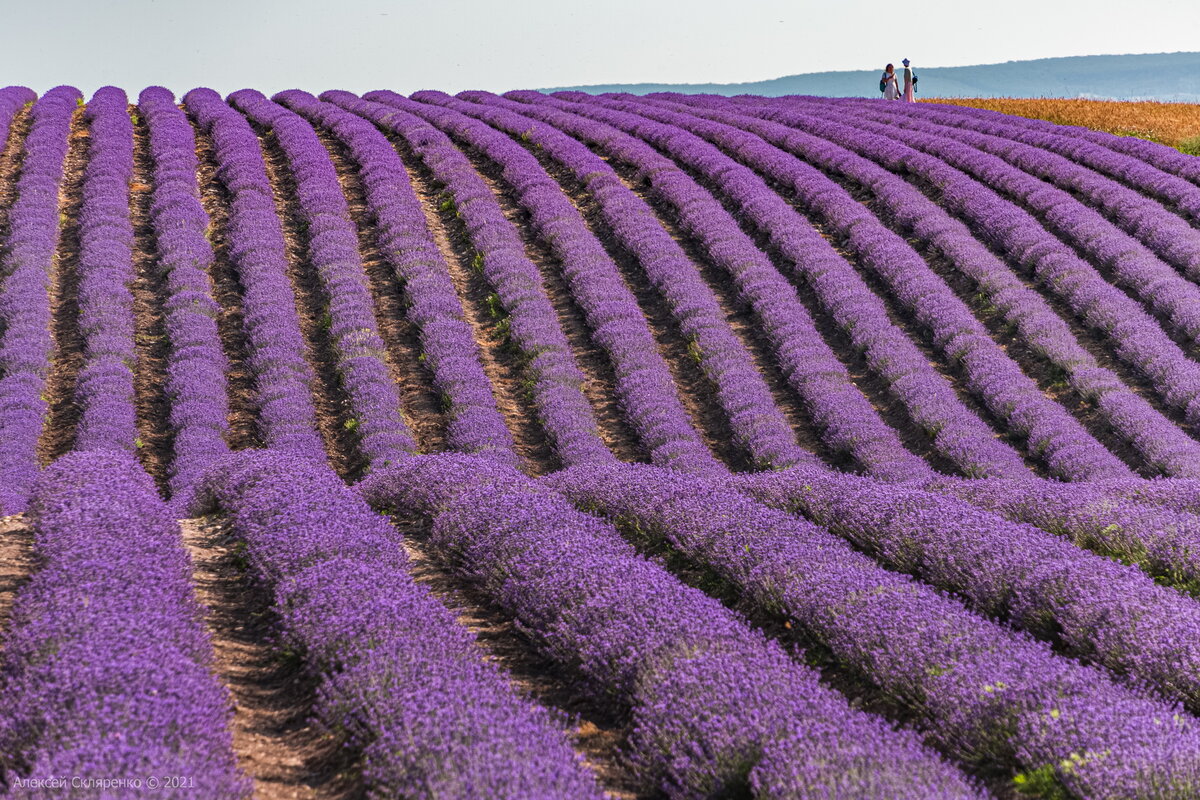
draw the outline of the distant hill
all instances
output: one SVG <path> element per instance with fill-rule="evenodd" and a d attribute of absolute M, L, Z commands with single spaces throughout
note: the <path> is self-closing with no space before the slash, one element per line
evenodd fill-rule
<path fill-rule="evenodd" d="M 926 67 L 913 63 L 919 79 L 919 94 L 932 97 L 1072 97 L 1200 102 L 1200 51 L 1179 53 L 1063 57 L 959 67 Z M 594 93 L 621 92 L 640 94 L 663 91 L 710 93 L 723 95 L 752 94 L 771 96 L 794 94 L 822 96 L 877 96 L 878 80 L 883 64 L 876 69 L 801 74 L 754 82 L 725 84 L 621 84 L 561 87 Z"/>

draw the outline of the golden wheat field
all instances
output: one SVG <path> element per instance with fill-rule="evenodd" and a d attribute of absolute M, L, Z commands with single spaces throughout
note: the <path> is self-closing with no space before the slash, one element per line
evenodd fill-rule
<path fill-rule="evenodd" d="M 1117 101 L 1053 98 L 927 98 L 922 101 L 982 108 L 1026 117 L 1046 120 L 1058 124 L 1082 126 L 1119 135 L 1135 136 L 1169 145 L 1194 155 L 1200 153 L 1200 104 L 1141 101 Z"/>

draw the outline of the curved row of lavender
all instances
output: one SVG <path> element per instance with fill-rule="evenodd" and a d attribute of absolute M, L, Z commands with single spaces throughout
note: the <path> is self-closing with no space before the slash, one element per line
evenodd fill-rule
<path fill-rule="evenodd" d="M 132 287 L 135 277 L 133 262 L 133 229 L 130 214 L 130 185 L 133 175 L 133 128 L 125 92 L 113 86 L 99 89 L 86 106 L 83 117 L 87 127 L 89 146 L 87 163 L 84 168 L 79 226 L 78 294 L 78 320 L 84 351 L 75 387 L 75 402 L 80 411 L 74 445 L 77 451 L 110 450 L 133 452 L 138 438 L 134 397 L 133 370 L 136 360 Z"/>
<path fill-rule="evenodd" d="M 491 385 L 481 365 L 479 347 L 464 316 L 462 302 L 455 291 L 450 274 L 429 229 L 429 225 L 406 170 L 392 144 L 373 124 L 332 104 L 321 102 L 299 90 L 280 93 L 275 99 L 331 133 L 347 149 L 356 166 L 373 219 L 377 243 L 406 294 L 406 317 L 419 329 L 421 350 L 435 386 L 445 399 L 449 448 L 466 454 L 486 455 L 516 467 L 517 460 L 511 435 L 497 407 Z"/>
<path fill-rule="evenodd" d="M 56 87 L 37 100 L 30 110 L 30 128 L 24 144 L 24 155 L 16 188 L 17 196 L 8 214 L 8 233 L 0 263 L 4 282 L 0 288 L 0 506 L 0 513 L 11 514 L 24 511 L 31 485 L 39 470 L 38 444 L 49 405 L 43 394 L 51 368 L 54 343 L 51 331 L 50 287 L 59 232 L 59 197 L 73 116 L 82 96 L 72 87 Z M 33 98 L 28 90 L 6 90 L 6 95 L 23 101 Z"/>
<path fill-rule="evenodd" d="M 286 156 L 295 185 L 296 200 L 303 218 L 308 257 L 316 271 L 323 290 L 322 303 L 329 317 L 328 333 L 332 341 L 339 378 L 349 400 L 355 437 L 369 469 L 385 466 L 416 450 L 416 444 L 401 414 L 399 391 L 386 364 L 386 349 L 378 331 L 371 291 L 358 247 L 357 230 L 329 154 L 308 122 L 298 115 L 274 103 L 253 89 L 232 93 L 227 101 L 269 132 Z"/>
<path fill-rule="evenodd" d="M 657 142 L 682 161 L 712 178 L 737 206 L 746 208 L 757 224 L 785 242 L 807 226 L 763 180 L 700 138 L 709 139 L 753 166 L 778 185 L 793 188 L 796 198 L 827 226 L 845 237 L 845 246 L 887 283 L 889 290 L 930 334 L 931 340 L 949 362 L 962 365 L 969 386 L 1008 429 L 1028 441 L 1027 450 L 1044 461 L 1052 474 L 1073 480 L 1132 477 L 1132 472 L 1093 438 L 1064 408 L 1046 397 L 994 341 L 966 306 L 902 239 L 882 226 L 870 211 L 814 168 L 791 159 L 788 154 L 736 128 L 699 120 L 666 109 L 609 101 L 588 101 L 585 107 L 597 104 L 623 115 L 609 112 L 628 129 Z M 844 262 L 840 262 L 841 291 L 857 287 L 863 308 L 877 308 L 874 318 L 855 328 L 863 336 L 891 330 L 879 302 L 871 303 L 871 292 Z M 905 359 L 893 361 L 893 369 L 903 365 L 913 371 L 923 367 L 930 383 L 935 378 L 922 356 L 896 331 L 893 337 Z M 805 247 L 792 246 L 792 260 L 803 261 L 803 249 L 818 249 L 821 238 L 812 232 Z M 992 459 L 985 450 L 973 455 L 978 462 Z M 990 474 L 975 468 L 966 474 L 980 478 Z M 972 419 L 976 416 L 963 408 L 959 419 Z M 641 121 L 628 111 L 649 118 Z M 1016 471 L 1001 476 L 1018 477 Z"/>
<path fill-rule="evenodd" d="M 309 361 L 287 269 L 286 247 L 259 141 L 245 118 L 209 89 L 193 89 L 184 98 L 186 109 L 200 130 L 211 139 L 219 178 L 229 197 L 228 256 L 236 270 L 241 289 L 245 332 L 248 343 L 247 364 L 254 378 L 256 410 L 261 441 L 269 449 L 284 450 L 317 460 L 325 456 L 325 448 L 318 429 L 311 387 L 317 378 Z"/>
<path fill-rule="evenodd" d="M 1116 685 L 1098 669 L 1052 655 L 1049 647 L 967 611 L 958 602 L 904 576 L 889 572 L 824 529 L 758 504 L 715 481 L 697 478 L 682 483 L 673 473 L 633 464 L 564 470 L 542 480 L 586 510 L 597 511 L 651 544 L 661 541 L 728 582 L 759 611 L 779 613 L 828 651 L 832 664 L 862 676 L 959 761 L 1025 777 L 1050 771 L 1063 786 L 1078 796 L 1116 799 L 1143 796 L 1160 784 L 1200 791 L 1200 721 L 1180 713 L 1178 707 Z M 1114 621 L 1095 611 L 1089 621 L 1104 626 L 1094 637 L 1102 646 L 1139 648 L 1142 659 L 1192 684 L 1179 688 L 1195 701 L 1200 653 L 1194 642 L 1200 630 L 1200 607 L 1186 600 L 1175 607 L 1192 610 L 1190 624 L 1176 624 L 1166 653 L 1144 645 L 1139 634 L 1127 635 L 1123 627 L 1140 620 L 1135 612 Z M 1076 588 L 1095 600 L 1092 590 L 1105 587 L 1103 567 L 1093 563 L 1094 577 Z M 1104 752 L 1104 757 L 1069 767 L 1072 753 Z M 1169 604 L 1156 610 L 1148 605 L 1133 609 L 1142 614 L 1173 610 Z M 1115 632 L 1124 642 L 1108 642 L 1105 634 Z"/>
<path fill-rule="evenodd" d="M 804 400 L 832 453 L 848 455 L 857 462 L 882 470 L 899 479 L 930 470 L 919 458 L 905 450 L 896 433 L 883 424 L 850 379 L 847 371 L 816 331 L 806 310 L 797 300 L 794 292 L 776 282 L 774 273 L 763 271 L 757 258 L 736 259 L 724 252 L 717 254 L 720 264 L 739 278 L 743 290 L 770 323 L 767 332 L 776 347 L 778 363 L 789 383 Z M 637 220 L 638 199 L 617 178 L 611 167 L 583 144 L 544 122 L 519 113 L 522 106 L 482 92 L 463 93 L 470 103 L 435 92 L 419 92 L 413 98 L 445 106 L 481 120 L 522 141 L 572 175 L 594 195 L 607 216 L 619 220 Z M 701 363 L 712 362 L 712 353 L 699 345 Z M 628 224 L 614 227 L 619 237 Z M 623 201 L 614 203 L 613 194 Z"/>
<path fill-rule="evenodd" d="M 784 466 L 810 460 L 810 456 L 799 448 L 787 423 L 776 407 L 765 382 L 753 367 L 749 351 L 733 332 L 711 289 L 677 242 L 657 222 L 650 206 L 622 182 L 612 167 L 581 144 L 545 125 L 532 132 L 532 113 L 513 123 L 537 138 L 546 155 L 571 172 L 596 200 L 605 223 L 626 251 L 631 254 L 665 302 L 689 348 L 713 388 L 734 439 L 752 463 L 762 466 Z M 435 97 L 424 93 L 419 96 L 428 103 Z"/>
<path fill-rule="evenodd" d="M 804 667 L 714 599 L 681 583 L 663 568 L 639 555 L 610 525 L 575 510 L 567 501 L 512 469 L 461 455 L 417 457 L 367 478 L 359 487 L 371 505 L 422 515 L 432 520 L 430 543 L 437 554 L 515 618 L 543 654 L 574 672 L 593 696 L 619 707 L 629 719 L 626 757 L 645 789 L 683 798 L 712 797 L 740 789 L 760 798 L 886 797 L 928 800 L 981 796 L 968 780 L 922 745 L 912 732 L 894 730 L 881 720 L 851 708 L 845 698 L 820 684 L 816 671 Z M 584 472 L 602 467 L 583 464 Z"/>
<path fill-rule="evenodd" d="M 151 86 L 140 93 L 137 107 L 148 129 L 153 185 L 150 213 L 156 244 L 156 268 L 166 286 L 164 317 L 169 356 L 163 389 L 169 404 L 172 455 L 170 484 L 173 503 L 183 506 L 205 470 L 229 453 L 227 441 L 229 406 L 225 374 L 230 366 L 220 343 L 217 321 L 221 308 L 214 298 L 214 287 L 210 274 L 215 258 L 207 236 L 208 218 L 199 198 L 195 133 L 169 90 Z"/>
<path fill-rule="evenodd" d="M 768 506 L 799 513 L 843 537 L 891 569 L 909 573 L 928 584 L 958 595 L 977 611 L 1051 641 L 1059 649 L 1147 685 L 1200 710 L 1200 604 L 1177 591 L 1159 585 L 1140 569 L 1092 554 L 1047 531 L 987 512 L 990 491 L 999 481 L 961 481 L 960 500 L 908 487 L 885 484 L 866 478 L 799 468 L 780 473 L 738 476 L 732 485 Z M 1028 503 L 1020 508 L 1053 507 L 1059 498 L 1031 486 Z M 1101 521 L 1114 518 L 1097 513 Z"/>
<path fill-rule="evenodd" d="M 593 409 L 582 391 L 583 377 L 546 292 L 540 272 L 527 255 L 516 227 L 508 220 L 491 190 L 448 136 L 419 117 L 387 105 L 358 98 L 346 92 L 326 92 L 321 98 L 363 116 L 404 139 L 445 192 L 450 205 L 462 220 L 475 253 L 475 264 L 495 293 L 508 318 L 507 334 L 520 352 L 533 378 L 531 390 L 539 420 L 563 464 L 607 461 L 614 457 L 600 437 Z"/>
<path fill-rule="evenodd" d="M 150 479 L 131 454 L 112 451 L 67 454 L 45 470 L 34 484 L 28 516 L 34 535 L 33 550 L 39 566 L 17 592 L 0 662 L 0 783 L 13 797 L 46 798 L 61 796 L 70 789 L 35 783 L 50 779 L 96 781 L 167 775 L 188 776 L 192 789 L 162 788 L 162 796 L 243 800 L 250 788 L 235 767 L 229 724 L 232 715 L 229 694 L 212 672 L 213 651 L 203 623 L 203 611 L 192 594 L 191 563 L 181 543 L 179 528 Z M 96 790 L 86 796 L 118 796 Z"/>
<path fill-rule="evenodd" d="M 697 97 L 671 95 L 670 108 L 683 109 L 754 134 L 814 165 L 835 179 L 848 180 L 861 190 L 869 192 L 893 226 L 945 258 L 1020 335 L 1023 341 L 1054 370 L 1063 375 L 1078 397 L 1094 406 L 1115 435 L 1135 448 L 1151 468 L 1166 475 L 1200 475 L 1200 445 L 1124 383 L 1117 374 L 1098 365 L 1096 358 L 1082 347 L 1066 323 L 1040 294 L 1027 286 L 963 224 L 904 179 L 842 145 L 864 140 L 862 133 L 835 143 L 775 122 L 729 111 L 727 105 Z"/>
<path fill-rule="evenodd" d="M 1002 481 L 966 481 L 939 478 L 919 486 L 923 490 L 958 498 L 975 506 L 1014 521 L 1027 523 L 1070 540 L 1078 546 L 1139 567 L 1159 581 L 1200 598 L 1200 518 L 1192 501 L 1200 490 L 1196 481 L 1165 481 L 1076 484 L 1038 482 L 1022 486 Z"/>
<path fill-rule="evenodd" d="M 1163 402 L 1179 411 L 1191 424 L 1200 418 L 1200 366 L 1187 356 L 1146 308 L 1106 279 L 1068 243 L 1060 240 L 1029 212 L 1013 204 L 995 190 L 936 157 L 897 141 L 880 140 L 879 132 L 892 133 L 892 128 L 865 121 L 851 125 L 828 118 L 826 112 L 751 107 L 755 113 L 848 146 L 890 169 L 920 178 L 926 188 L 942 206 L 968 223 L 976 236 L 1023 270 L 1028 270 L 1043 289 L 1068 306 L 1081 322 L 1105 335 L 1115 355 L 1148 379 Z M 1163 313 L 1180 312 L 1181 331 L 1188 331 L 1194 313 L 1169 285 L 1158 287 L 1151 279 L 1134 275 L 1148 302 Z M 963 146 L 962 158 L 967 162 L 996 158 Z"/>
<path fill-rule="evenodd" d="M 530 216 L 531 228 L 557 257 L 573 298 L 581 306 L 595 342 L 608 354 L 614 369 L 616 391 L 623 410 L 652 462 L 686 471 L 708 471 L 718 466 L 714 457 L 701 440 L 679 398 L 670 372 L 659 350 L 642 311 L 615 264 L 558 184 L 550 178 L 530 153 L 499 130 L 452 110 L 411 101 L 393 93 L 377 95 L 381 101 L 419 116 L 494 162 L 518 203 Z"/>
<path fill-rule="evenodd" d="M 595 780 L 545 710 L 517 694 L 506 674 L 486 659 L 470 633 L 408 573 L 399 534 L 326 465 L 287 453 L 246 451 L 227 458 L 207 473 L 189 511 L 194 515 L 219 510 L 229 522 L 232 536 L 243 544 L 250 571 L 271 593 L 283 643 L 302 655 L 308 672 L 320 680 L 313 712 L 318 724 L 359 758 L 368 797 L 460 797 L 601 799 Z"/>

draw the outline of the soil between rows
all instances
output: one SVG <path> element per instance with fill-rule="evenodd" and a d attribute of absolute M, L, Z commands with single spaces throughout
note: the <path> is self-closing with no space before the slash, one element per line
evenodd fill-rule
<path fill-rule="evenodd" d="M 181 520 L 183 542 L 193 562 L 193 583 L 196 595 L 207 614 L 206 622 L 214 651 L 214 672 L 231 693 L 234 709 L 231 730 L 238 767 L 253 780 L 255 800 L 348 800 L 365 796 L 358 774 L 342 757 L 341 741 L 310 722 L 317 684 L 293 660 L 285 658 L 273 644 L 277 629 L 268 591 L 255 583 L 245 568 L 227 524 L 218 517 Z"/>

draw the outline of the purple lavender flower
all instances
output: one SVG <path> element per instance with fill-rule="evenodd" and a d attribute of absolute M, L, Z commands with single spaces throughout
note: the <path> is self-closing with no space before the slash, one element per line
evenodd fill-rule
<path fill-rule="evenodd" d="M 191 563 L 182 546 L 178 528 L 148 475 L 130 454 L 112 451 L 67 454 L 45 470 L 34 485 L 30 511 L 38 568 L 17 594 L 0 666 L 0 780 L 17 797 L 54 795 L 14 789 L 16 779 L 69 774 L 85 780 L 170 774 L 191 776 L 199 793 L 215 800 L 247 798 L 250 786 L 237 774 L 229 729 L 231 711 L 228 693 L 211 671 L 212 650 L 191 585 Z"/>
<path fill-rule="evenodd" d="M 370 289 L 359 251 L 355 227 L 329 154 L 308 122 L 298 115 L 268 100 L 258 91 L 246 89 L 230 95 L 229 102 L 260 125 L 268 127 L 284 152 L 296 181 L 296 195 L 309 243 L 309 256 L 321 282 L 330 318 L 329 334 L 333 344 L 338 374 L 349 400 L 359 446 L 370 469 L 385 466 L 416 450 L 416 444 L 401 414 L 399 392 L 390 375 L 384 356 L 386 350 L 377 328 Z"/>
<path fill-rule="evenodd" d="M 309 669 L 321 678 L 315 715 L 327 730 L 346 732 L 348 746 L 361 754 L 363 777 L 370 797 L 601 798 L 594 780 L 545 711 L 514 692 L 507 676 L 483 658 L 471 635 L 408 574 L 397 532 L 324 464 L 283 453 L 245 451 L 230 457 L 207 474 L 191 512 L 217 508 L 229 518 L 234 535 L 244 542 L 251 569 L 272 591 L 284 641 L 302 654 Z"/>
<path fill-rule="evenodd" d="M 58 200 L 71 122 L 81 96 L 76 88 L 62 86 L 49 90 L 30 110 L 31 124 L 17 187 L 17 198 L 9 213 L 9 232 L 0 264 L 4 278 L 0 297 L 0 509 L 6 515 L 24 510 L 31 484 L 38 471 L 37 445 L 48 409 L 43 393 L 52 364 L 54 344 L 51 332 L 50 285 L 59 228 Z"/>

